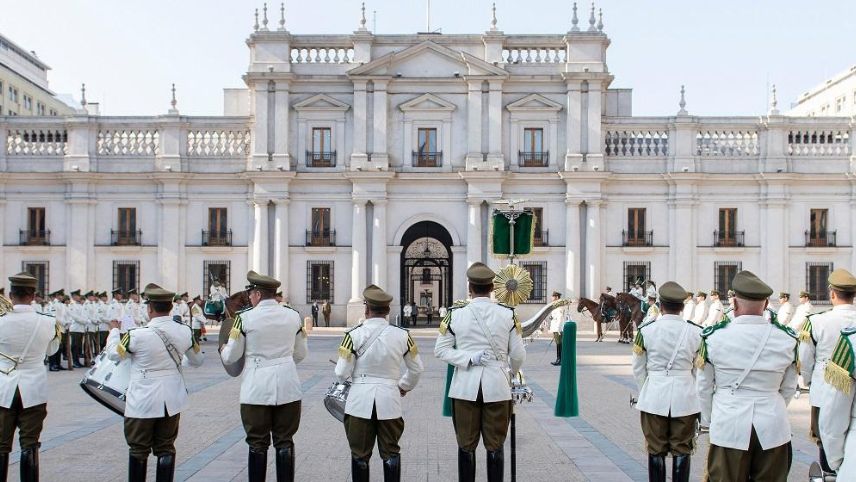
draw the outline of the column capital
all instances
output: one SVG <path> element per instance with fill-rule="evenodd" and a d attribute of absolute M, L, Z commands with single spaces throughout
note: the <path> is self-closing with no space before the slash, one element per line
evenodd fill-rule
<path fill-rule="evenodd" d="M 352 199 L 352 203 L 353 203 L 355 207 L 360 206 L 364 207 L 370 199 L 370 198 L 357 197 L 353 197 Z"/>
<path fill-rule="evenodd" d="M 371 202 L 373 206 L 385 206 L 389 203 L 387 198 L 371 198 L 373 199 L 368 199 L 367 202 L 369 201 Z"/>
<path fill-rule="evenodd" d="M 290 198 L 286 197 L 284 198 L 279 198 L 270 200 L 276 205 L 288 205 L 290 202 Z"/>

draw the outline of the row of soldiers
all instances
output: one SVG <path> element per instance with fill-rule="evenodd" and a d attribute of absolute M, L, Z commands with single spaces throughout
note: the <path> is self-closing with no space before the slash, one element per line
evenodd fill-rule
<path fill-rule="evenodd" d="M 722 317 L 730 315 L 730 310 L 726 309 L 721 299 L 722 295 L 718 290 L 714 289 L 707 293 L 699 290 L 694 297 L 692 293 L 687 293 L 682 314 L 683 318 L 705 327 L 721 322 Z M 776 313 L 777 321 L 781 324 L 788 326 L 795 330 L 799 330 L 808 316 L 812 313 L 813 307 L 810 300 L 810 294 L 805 290 L 799 292 L 799 305 L 795 307 L 790 301 L 790 293 L 780 291 L 778 299 L 779 304 Z M 727 292 L 728 305 L 731 306 L 735 294 L 733 290 Z"/>
<path fill-rule="evenodd" d="M 750 271 L 740 271 L 733 280 L 732 313 L 711 326 L 703 327 L 682 315 L 688 293 L 675 282 L 664 283 L 659 290 L 660 315 L 640 326 L 634 341 L 632 368 L 640 390 L 636 408 L 641 411 L 641 423 L 648 453 L 649 481 L 666 481 L 666 455 L 673 454 L 672 481 L 689 481 L 690 455 L 695 451 L 696 424 L 709 431 L 710 447 L 706 464 L 707 481 L 763 480 L 786 481 L 792 460 L 791 431 L 786 408 L 796 392 L 798 376 L 802 376 L 810 388 L 811 434 L 819 449 L 819 462 L 824 476 L 838 473 L 838 480 L 856 480 L 856 435 L 851 435 L 856 415 L 852 387 L 856 366 L 853 344 L 856 340 L 856 278 L 846 270 L 838 269 L 830 274 L 828 281 L 832 310 L 808 315 L 799 332 L 782 323 L 768 309 L 768 299 L 774 291 Z"/>

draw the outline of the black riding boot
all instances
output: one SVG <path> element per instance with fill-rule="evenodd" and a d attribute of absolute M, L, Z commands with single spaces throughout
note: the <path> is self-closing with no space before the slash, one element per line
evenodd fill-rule
<path fill-rule="evenodd" d="M 9 453 L 0 454 L 0 482 L 6 482 L 7 478 L 9 458 Z"/>
<path fill-rule="evenodd" d="M 370 478 L 369 477 L 370 472 L 369 467 L 369 461 L 364 459 L 360 459 L 352 457 L 352 482 L 369 482 Z"/>
<path fill-rule="evenodd" d="M 458 466 L 459 482 L 474 482 L 475 480 L 476 466 L 475 453 L 459 448 L 458 455 Z"/>
<path fill-rule="evenodd" d="M 487 451 L 487 478 L 488 482 L 502 482 L 504 477 L 504 453 L 502 448 L 495 451 Z"/>
<path fill-rule="evenodd" d="M 33 447 L 21 450 L 20 459 L 20 478 L 21 482 L 37 482 L 39 479 L 39 470 L 38 447 Z"/>
<path fill-rule="evenodd" d="M 384 478 L 384 482 L 400 482 L 401 474 L 401 469 L 400 454 L 396 454 L 383 461 Z"/>
<path fill-rule="evenodd" d="M 173 482 L 174 477 L 175 459 L 175 454 L 166 454 L 158 457 L 156 473 L 156 482 Z"/>
<path fill-rule="evenodd" d="M 649 482 L 666 482 L 666 471 L 665 454 L 656 455 L 654 454 L 648 454 L 648 462 Z"/>
<path fill-rule="evenodd" d="M 277 482 L 294 482 L 294 468 L 295 454 L 293 444 L 284 447 L 276 449 L 276 472 Z"/>
<path fill-rule="evenodd" d="M 554 366 L 559 366 L 561 363 L 561 356 L 562 346 L 558 343 L 556 347 L 557 355 L 556 361 L 550 363 Z"/>
<path fill-rule="evenodd" d="M 825 451 L 822 445 L 819 445 L 819 460 L 820 466 L 824 473 L 825 474 L 835 474 L 836 472 L 830 468 L 825 452 Z"/>
<path fill-rule="evenodd" d="M 688 454 L 677 454 L 673 455 L 672 474 L 672 482 L 689 482 L 690 478 L 690 468 L 691 456 Z"/>
<path fill-rule="evenodd" d="M 249 482 L 265 482 L 266 478 L 267 464 L 267 451 L 256 451 L 251 448 L 248 453 L 248 476 Z"/>
<path fill-rule="evenodd" d="M 128 474 L 128 482 L 145 482 L 147 473 L 147 458 L 142 459 L 132 456 L 129 456 Z"/>

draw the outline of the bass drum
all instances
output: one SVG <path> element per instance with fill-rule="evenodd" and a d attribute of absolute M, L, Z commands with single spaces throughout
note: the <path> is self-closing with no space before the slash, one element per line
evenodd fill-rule
<path fill-rule="evenodd" d="M 234 318 L 226 317 L 222 322 L 220 326 L 219 339 L 219 352 L 228 343 L 231 331 L 234 324 Z M 243 353 L 239 360 L 231 364 L 227 364 L 223 359 L 221 354 L 220 359 L 227 373 L 232 377 L 239 377 L 243 371 L 245 363 L 245 356 Z"/>
<path fill-rule="evenodd" d="M 95 400 L 107 408 L 120 416 L 124 416 L 126 394 L 130 380 L 130 367 L 131 363 L 129 359 L 115 362 L 108 359 L 105 350 L 96 359 L 95 364 L 86 374 L 80 383 L 82 389 Z"/>

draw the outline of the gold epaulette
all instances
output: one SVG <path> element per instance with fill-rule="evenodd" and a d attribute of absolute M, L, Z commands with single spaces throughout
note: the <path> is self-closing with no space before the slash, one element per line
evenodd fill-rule
<path fill-rule="evenodd" d="M 240 335 L 241 335 L 242 331 L 242 318 L 240 314 L 238 314 L 235 320 L 232 328 L 229 335 L 230 339 L 237 340 Z"/>
<path fill-rule="evenodd" d="M 637 330 L 635 337 L 632 350 L 634 354 L 638 356 L 642 355 L 645 351 L 644 340 L 643 335 L 641 329 Z"/>
<path fill-rule="evenodd" d="M 343 340 L 340 345 L 338 349 L 338 353 L 339 357 L 348 360 L 350 360 L 353 354 L 353 341 L 349 333 L 345 333 Z"/>
<path fill-rule="evenodd" d="M 121 340 L 116 349 L 117 352 L 122 359 L 126 358 L 130 342 L 130 332 L 126 332 L 122 337 Z"/>
<path fill-rule="evenodd" d="M 415 358 L 418 354 L 418 347 L 409 332 L 407 335 L 407 340 L 408 350 L 412 358 Z"/>

